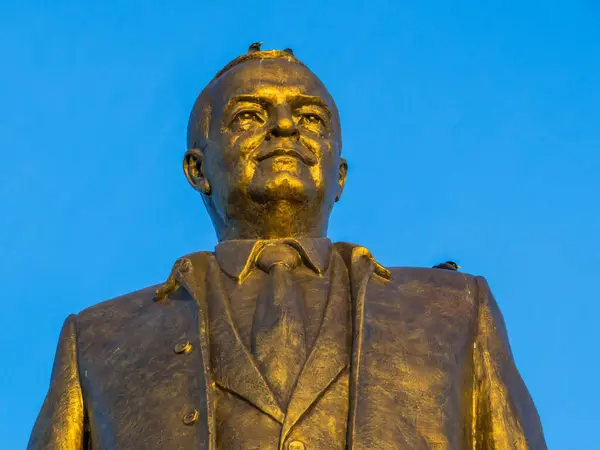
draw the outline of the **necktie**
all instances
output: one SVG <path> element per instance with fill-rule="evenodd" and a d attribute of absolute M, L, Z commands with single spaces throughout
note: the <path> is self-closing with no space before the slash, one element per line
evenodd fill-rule
<path fill-rule="evenodd" d="M 283 406 L 287 405 L 293 387 L 306 358 L 306 349 L 302 297 L 294 285 L 291 272 L 300 264 L 300 256 L 294 248 L 286 244 L 279 243 L 266 246 L 258 256 L 256 266 L 269 275 L 262 294 L 257 300 L 253 324 L 251 348 L 260 369 Z"/>

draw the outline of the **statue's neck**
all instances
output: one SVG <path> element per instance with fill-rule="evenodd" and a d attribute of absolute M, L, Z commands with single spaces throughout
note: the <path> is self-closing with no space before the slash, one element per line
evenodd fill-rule
<path fill-rule="evenodd" d="M 237 239 L 274 239 L 290 237 L 325 237 L 327 232 L 328 218 L 323 219 L 321 215 L 300 204 L 286 201 L 281 201 L 261 208 L 253 213 L 251 217 L 230 218 L 226 223 L 216 229 L 219 241 Z"/>

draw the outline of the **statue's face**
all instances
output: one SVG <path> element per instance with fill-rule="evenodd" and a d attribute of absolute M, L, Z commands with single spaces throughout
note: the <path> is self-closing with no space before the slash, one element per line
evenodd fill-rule
<path fill-rule="evenodd" d="M 341 142 L 339 119 L 335 104 L 321 81 L 304 66 L 279 59 L 247 61 L 236 66 L 218 79 L 208 88 L 212 111 L 208 136 L 208 145 L 203 153 L 202 171 L 210 186 L 210 202 L 217 213 L 227 216 L 243 213 L 239 208 L 251 208 L 251 203 L 260 204 L 282 201 L 300 205 L 308 204 L 315 213 L 329 213 L 336 199 L 341 193 L 345 179 L 346 165 L 340 156 Z"/>

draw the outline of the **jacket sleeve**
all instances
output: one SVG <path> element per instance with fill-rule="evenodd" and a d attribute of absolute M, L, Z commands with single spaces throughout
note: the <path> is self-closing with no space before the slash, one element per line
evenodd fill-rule
<path fill-rule="evenodd" d="M 473 450 L 547 450 L 538 413 L 529 393 L 514 363 L 503 318 L 485 279 L 476 276 L 478 304 L 477 328 L 473 345 L 473 363 L 474 373 L 472 390 L 472 419 L 470 432 Z"/>
<path fill-rule="evenodd" d="M 78 371 L 75 316 L 71 315 L 66 319 L 60 335 L 51 378 L 49 390 L 35 424 L 28 445 L 28 450 L 83 450 L 84 422 L 83 401 Z"/>

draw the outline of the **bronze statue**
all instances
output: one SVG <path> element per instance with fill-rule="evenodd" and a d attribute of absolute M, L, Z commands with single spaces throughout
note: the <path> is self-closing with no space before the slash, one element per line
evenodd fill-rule
<path fill-rule="evenodd" d="M 348 163 L 341 157 L 341 131 L 337 107 L 324 85 L 291 51 L 264 51 L 256 44 L 221 70 L 198 97 L 190 116 L 184 170 L 189 183 L 200 193 L 220 240 L 214 252 L 195 252 L 178 260 L 166 282 L 97 305 L 67 318 L 60 337 L 49 391 L 29 441 L 29 450 L 136 449 L 278 449 L 282 450 L 371 449 L 546 449 L 538 413 L 514 364 L 502 316 L 484 279 L 451 270 L 431 268 L 384 268 L 366 248 L 348 243 L 332 243 L 326 237 L 329 215 L 344 188 Z"/>

